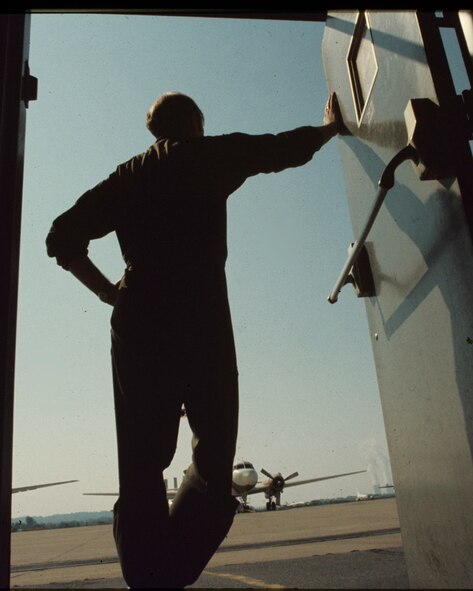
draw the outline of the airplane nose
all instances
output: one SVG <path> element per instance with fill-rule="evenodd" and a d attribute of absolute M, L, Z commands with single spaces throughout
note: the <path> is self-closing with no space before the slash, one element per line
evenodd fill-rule
<path fill-rule="evenodd" d="M 250 469 L 241 469 L 233 472 L 233 481 L 237 484 L 241 486 L 253 486 L 257 481 L 257 475 L 255 471 Z"/>

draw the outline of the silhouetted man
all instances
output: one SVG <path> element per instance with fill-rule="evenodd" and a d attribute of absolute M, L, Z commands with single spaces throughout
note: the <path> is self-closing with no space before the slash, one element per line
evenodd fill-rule
<path fill-rule="evenodd" d="M 73 206 L 54 221 L 46 241 L 49 255 L 113 308 L 111 320 L 113 378 L 119 465 L 119 497 L 114 510 L 114 535 L 126 584 L 136 588 L 181 587 L 195 582 L 230 528 L 238 503 L 232 495 L 232 467 L 236 446 L 238 414 L 238 373 L 225 276 L 226 244 L 226 200 L 250 176 L 305 165 L 324 144 L 343 129 L 335 94 L 329 96 L 322 127 L 305 126 L 282 134 L 253 136 L 240 133 L 204 137 L 204 117 L 194 101 L 181 93 L 166 93 L 156 100 L 147 115 L 147 127 L 157 140 L 147 151 L 118 166 L 108 178 L 81 196 Z M 192 462 L 169 511 L 162 471 L 170 465 L 175 451 L 182 404 L 193 433 Z M 88 258 L 88 243 L 116 231 L 127 270 L 119 283 L 113 285 Z"/>

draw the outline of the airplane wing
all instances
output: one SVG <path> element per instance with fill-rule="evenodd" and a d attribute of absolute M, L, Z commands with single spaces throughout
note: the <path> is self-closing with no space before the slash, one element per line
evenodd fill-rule
<path fill-rule="evenodd" d="M 95 493 L 91 492 L 93 493 L 83 493 L 83 495 L 88 496 L 114 496 L 118 497 L 120 493 Z M 167 492 L 167 496 L 168 500 L 170 500 L 174 499 L 177 493 L 177 489 L 169 489 L 165 492 Z"/>
<path fill-rule="evenodd" d="M 304 480 L 287 482 L 284 487 L 285 488 L 298 485 L 314 482 L 326 480 L 357 474 L 367 472 L 367 470 L 358 471 L 346 473 L 327 476 L 310 479 Z"/>
<path fill-rule="evenodd" d="M 119 493 L 83 493 L 83 495 L 88 496 L 119 496 Z"/>
<path fill-rule="evenodd" d="M 367 472 L 367 470 L 362 470 L 346 473 L 332 475 L 314 478 L 296 481 L 290 481 L 284 484 L 284 489 L 288 487 L 321 481 L 326 480 Z M 268 488 L 266 484 L 258 484 L 246 494 L 248 495 L 263 492 Z"/>
<path fill-rule="evenodd" d="M 34 485 L 12 488 L 12 493 L 24 492 L 26 491 L 33 490 L 41 488 L 53 486 L 65 484 L 67 483 L 78 482 L 78 480 L 68 480 L 70 481 L 66 481 L 50 483 Z"/>

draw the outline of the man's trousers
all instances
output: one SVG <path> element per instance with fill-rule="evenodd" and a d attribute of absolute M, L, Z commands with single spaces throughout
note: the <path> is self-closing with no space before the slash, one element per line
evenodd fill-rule
<path fill-rule="evenodd" d="M 224 276 L 220 275 L 203 279 L 198 276 L 173 278 L 158 290 L 143 289 L 143 284 L 137 281 L 122 289 L 112 315 L 112 356 L 118 453 L 120 494 L 114 509 L 114 534 L 124 578 L 131 588 L 175 588 L 191 584 L 196 580 L 230 529 L 238 503 L 232 495 L 232 468 L 236 445 L 238 417 L 238 378 L 233 337 Z M 175 453 L 180 419 L 183 404 L 192 432 L 192 460 L 170 509 L 163 479 L 163 470 L 169 466 Z"/>

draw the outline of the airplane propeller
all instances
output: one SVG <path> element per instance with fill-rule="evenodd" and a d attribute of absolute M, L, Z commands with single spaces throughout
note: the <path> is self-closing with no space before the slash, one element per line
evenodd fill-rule
<path fill-rule="evenodd" d="M 298 476 L 299 475 L 298 471 L 293 473 L 284 478 L 280 473 L 273 475 L 271 474 L 262 467 L 261 473 L 268 477 L 268 478 L 272 480 L 272 488 L 278 492 L 282 492 L 285 482 L 289 480 Z"/>
<path fill-rule="evenodd" d="M 262 467 L 261 472 L 271 480 L 271 483 L 268 488 L 265 494 L 268 499 L 267 505 L 267 509 L 275 509 L 276 505 L 280 505 L 280 497 L 285 485 L 286 481 L 298 476 L 298 472 L 294 472 L 285 478 L 279 473 L 272 475 Z M 275 496 L 276 501 L 271 503 L 271 497 Z"/>

